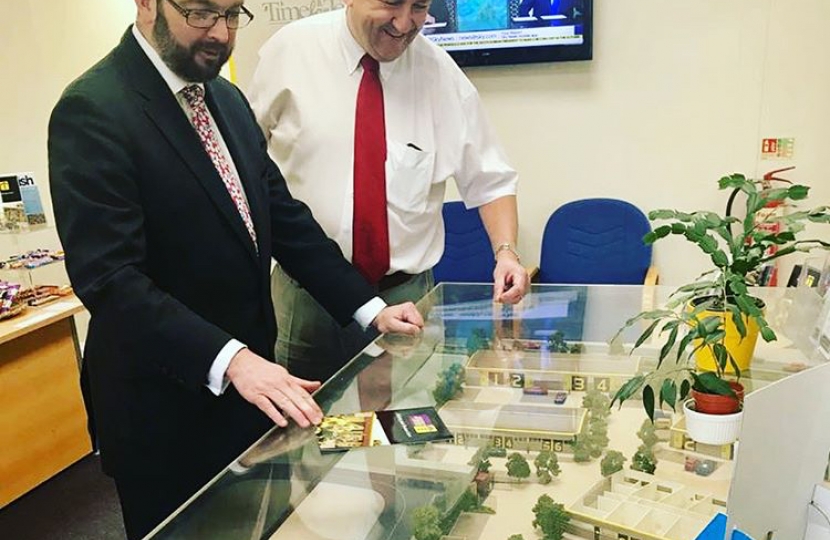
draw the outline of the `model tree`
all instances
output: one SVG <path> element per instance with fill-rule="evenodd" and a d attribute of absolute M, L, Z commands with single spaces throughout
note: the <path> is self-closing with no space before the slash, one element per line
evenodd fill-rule
<path fill-rule="evenodd" d="M 657 460 L 655 456 L 651 451 L 644 450 L 641 446 L 632 457 L 631 469 L 643 472 L 650 474 L 654 474 L 655 470 L 656 470 Z"/>
<path fill-rule="evenodd" d="M 570 354 L 578 354 L 583 352 L 583 345 L 578 343 L 574 344 L 570 344 L 565 341 L 563 332 L 558 330 L 548 337 L 548 347 L 550 352 Z"/>
<path fill-rule="evenodd" d="M 480 501 L 476 493 L 470 489 L 466 489 L 461 496 L 456 504 L 456 508 L 459 510 L 459 514 L 462 512 L 469 512 L 477 509 L 480 505 Z"/>
<path fill-rule="evenodd" d="M 591 418 L 607 418 L 610 414 L 610 399 L 606 394 L 596 389 L 592 389 L 587 392 L 583 398 L 582 406 L 589 411 Z"/>
<path fill-rule="evenodd" d="M 561 470 L 558 464 L 558 458 L 556 454 L 548 451 L 541 451 L 534 460 L 534 464 L 536 467 L 536 474 L 540 483 L 547 484 L 551 481 L 553 476 L 557 476 L 560 474 Z"/>
<path fill-rule="evenodd" d="M 590 456 L 591 445 L 587 442 L 587 433 L 582 433 L 576 437 L 573 446 L 573 460 L 578 463 L 582 463 L 591 461 L 591 454 Z"/>
<path fill-rule="evenodd" d="M 631 469 L 653 474 L 656 469 L 657 459 L 654 453 L 654 447 L 658 441 L 654 424 L 646 418 L 637 434 L 642 443 L 632 458 Z"/>
<path fill-rule="evenodd" d="M 645 419 L 636 435 L 640 438 L 644 446 L 649 449 L 653 448 L 659 440 L 659 438 L 656 433 L 656 429 L 653 423 L 649 419 Z"/>
<path fill-rule="evenodd" d="M 466 341 L 467 354 L 471 356 L 477 351 L 491 348 L 490 347 L 490 343 L 487 332 L 483 329 L 477 328 L 472 330 L 471 334 Z"/>
<path fill-rule="evenodd" d="M 440 520 L 439 526 L 444 534 L 448 534 L 454 526 L 462 512 L 470 512 L 474 511 L 478 508 L 480 503 L 477 495 L 467 488 L 462 494 L 451 509 Z"/>
<path fill-rule="evenodd" d="M 438 494 L 434 497 L 432 501 L 432 506 L 439 510 L 439 514 L 443 515 L 447 510 L 447 503 L 446 492 L 441 492 L 443 493 Z"/>
<path fill-rule="evenodd" d="M 607 418 L 610 413 L 610 401 L 607 395 L 595 388 L 586 392 L 582 401 L 582 407 L 588 410 L 587 418 L 582 431 L 576 438 L 573 448 L 575 462 L 587 462 L 594 458 L 600 457 L 610 442 L 607 435 L 608 425 Z"/>
<path fill-rule="evenodd" d="M 531 470 L 527 461 L 521 454 L 514 452 L 508 456 L 508 459 L 506 465 L 508 473 L 508 476 L 519 479 L 519 481 L 530 476 Z"/>
<path fill-rule="evenodd" d="M 417 508 L 412 512 L 412 535 L 417 540 L 439 540 L 443 534 L 440 526 L 441 516 L 439 510 L 433 506 L 430 505 Z"/>
<path fill-rule="evenodd" d="M 541 530 L 544 540 L 561 540 L 563 536 L 570 517 L 562 504 L 555 503 L 552 498 L 547 495 L 541 495 L 533 508 L 535 518 L 532 523 L 534 527 L 538 527 Z"/>
<path fill-rule="evenodd" d="M 507 538 L 509 539 L 506 540 L 524 540 L 524 538 L 522 534 L 514 534 Z"/>
<path fill-rule="evenodd" d="M 507 450 L 504 448 L 497 448 L 493 446 L 487 445 L 485 453 L 485 457 L 489 458 L 492 457 L 507 457 Z"/>
<path fill-rule="evenodd" d="M 489 459 L 489 446 L 483 446 L 478 448 L 474 454 L 468 462 L 468 465 L 475 466 L 479 472 L 488 472 L 492 465 Z"/>
<path fill-rule="evenodd" d="M 589 445 L 589 450 L 591 457 L 596 458 L 600 457 L 610 442 L 607 433 L 608 426 L 607 421 L 604 417 L 596 417 L 592 416 L 589 424 L 587 441 Z"/>
<path fill-rule="evenodd" d="M 486 459 L 488 457 L 487 452 L 487 446 L 479 446 L 476 450 L 472 457 L 470 459 L 467 464 L 470 465 L 477 465 L 482 459 Z"/>
<path fill-rule="evenodd" d="M 465 368 L 459 363 L 455 363 L 439 374 L 433 391 L 433 395 L 437 407 L 441 406 L 458 395 L 462 390 L 463 384 L 465 377 Z"/>
<path fill-rule="evenodd" d="M 600 462 L 602 476 L 606 477 L 611 475 L 618 471 L 622 470 L 626 459 L 621 452 L 614 450 L 609 450 L 604 458 Z"/>

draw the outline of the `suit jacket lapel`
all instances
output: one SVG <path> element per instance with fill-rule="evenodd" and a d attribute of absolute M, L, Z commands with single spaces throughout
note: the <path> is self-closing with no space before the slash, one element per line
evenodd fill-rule
<path fill-rule="evenodd" d="M 205 150 L 198 136 L 175 98 L 161 76 L 140 48 L 129 29 L 122 40 L 121 47 L 127 57 L 125 64 L 127 72 L 132 80 L 132 87 L 145 98 L 144 109 L 148 116 L 157 126 L 170 145 L 175 149 L 206 191 L 221 215 L 228 223 L 237 238 L 243 242 L 254 261 L 258 262 L 257 254 L 247 229 L 219 174 Z"/>

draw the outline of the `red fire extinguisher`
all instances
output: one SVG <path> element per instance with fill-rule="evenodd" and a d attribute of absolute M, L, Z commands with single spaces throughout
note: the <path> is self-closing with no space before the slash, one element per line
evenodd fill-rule
<path fill-rule="evenodd" d="M 781 222 L 777 220 L 769 220 L 776 216 L 782 216 L 786 209 L 782 201 L 771 201 L 766 204 L 764 208 L 756 214 L 755 223 L 757 229 L 772 234 L 780 233 L 781 228 Z M 777 259 L 767 264 L 767 265 L 759 280 L 759 285 L 777 286 L 778 268 Z M 762 180 L 762 190 L 772 189 L 772 181 L 784 182 L 792 185 L 792 182 L 786 179 L 775 177 L 776 174 L 792 170 L 796 166 L 792 166 L 775 170 L 765 173 Z M 778 246 L 774 245 L 768 247 L 765 253 L 767 257 L 773 255 L 778 250 Z"/>
<path fill-rule="evenodd" d="M 755 226 L 757 230 L 763 231 L 773 234 L 780 232 L 781 224 L 778 220 L 768 221 L 775 216 L 781 216 L 785 211 L 785 205 L 780 201 L 770 201 L 755 215 Z M 762 273 L 757 279 L 757 285 L 773 286 L 777 285 L 778 272 L 777 259 L 767 264 Z M 792 170 L 795 166 L 774 170 L 763 175 L 761 186 L 764 191 L 772 188 L 772 183 L 776 181 L 792 184 L 791 180 L 775 177 L 776 174 Z M 731 215 L 732 202 L 740 189 L 736 189 L 730 196 L 727 204 L 726 215 Z M 764 256 L 771 256 L 777 251 L 778 247 L 774 245 L 767 248 Z"/>

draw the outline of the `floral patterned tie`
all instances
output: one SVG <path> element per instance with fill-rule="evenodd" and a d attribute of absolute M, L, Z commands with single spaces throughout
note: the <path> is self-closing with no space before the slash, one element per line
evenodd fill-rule
<path fill-rule="evenodd" d="M 204 97 L 204 89 L 197 85 L 189 85 L 180 91 L 191 109 L 190 119 L 207 153 L 210 157 L 221 178 L 243 221 L 256 248 L 257 247 L 256 234 L 247 202 L 242 192 L 240 182 L 235 176 L 219 144 L 218 139 L 211 124 Z"/>

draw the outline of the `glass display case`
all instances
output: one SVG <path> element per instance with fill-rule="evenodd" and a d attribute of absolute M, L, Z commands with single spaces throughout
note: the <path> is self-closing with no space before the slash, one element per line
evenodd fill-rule
<path fill-rule="evenodd" d="M 545 494 L 569 513 L 568 532 L 583 538 L 693 539 L 727 502 L 733 467 L 733 446 L 712 447 L 696 444 L 684 435 L 682 419 L 670 410 L 658 415 L 652 429 L 641 429 L 646 416 L 638 400 L 608 410 L 608 396 L 633 375 L 653 365 L 658 350 L 645 344 L 633 356 L 628 353 L 641 328 L 608 343 L 625 321 L 646 307 L 664 304 L 671 288 L 627 286 L 536 286 L 517 307 L 492 303 L 492 285 L 441 284 L 418 304 L 427 324 L 419 337 L 381 336 L 326 383 L 314 396 L 327 414 L 434 406 L 455 437 L 451 442 L 365 448 L 332 454 L 320 452 L 314 429 L 274 428 L 155 530 L 152 539 L 403 540 L 440 537 L 503 540 L 514 534 L 536 539 L 534 508 Z M 818 296 L 805 289 L 766 288 L 755 291 L 767 304 L 767 318 L 780 337 L 776 343 L 760 343 L 751 369 L 741 379 L 749 393 L 817 362 L 809 332 L 821 309 Z M 647 439 L 654 453 L 656 469 L 634 457 Z M 460 392 L 446 392 L 448 379 L 461 377 Z M 578 448 L 577 439 L 592 441 L 590 448 Z M 634 460 L 640 470 L 629 469 Z"/>

